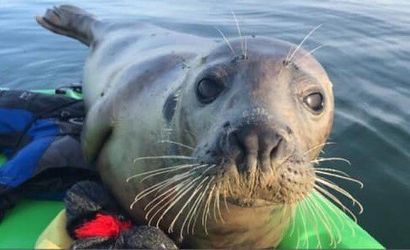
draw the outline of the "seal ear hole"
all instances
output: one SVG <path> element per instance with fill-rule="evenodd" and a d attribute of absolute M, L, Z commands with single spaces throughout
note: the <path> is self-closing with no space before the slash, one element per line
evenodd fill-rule
<path fill-rule="evenodd" d="M 216 80 L 209 78 L 204 78 L 198 82 L 196 90 L 196 93 L 199 101 L 204 104 L 208 104 L 214 101 L 223 90 L 224 88 L 223 84 L 222 84 Z"/>
<path fill-rule="evenodd" d="M 176 108 L 178 99 L 178 98 L 175 92 L 169 96 L 168 97 L 164 104 L 163 109 L 163 115 L 167 122 L 171 122 L 172 119 L 175 113 Z"/>

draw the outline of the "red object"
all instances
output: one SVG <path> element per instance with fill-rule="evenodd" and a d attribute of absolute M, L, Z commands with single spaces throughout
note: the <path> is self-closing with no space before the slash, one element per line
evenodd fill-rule
<path fill-rule="evenodd" d="M 126 221 L 124 222 L 120 220 L 114 216 L 106 214 L 97 213 L 94 219 L 85 223 L 76 229 L 75 230 L 75 236 L 80 239 L 82 238 L 95 237 L 117 237 L 120 233 L 122 231 L 129 229 L 132 225 L 130 221 Z"/>

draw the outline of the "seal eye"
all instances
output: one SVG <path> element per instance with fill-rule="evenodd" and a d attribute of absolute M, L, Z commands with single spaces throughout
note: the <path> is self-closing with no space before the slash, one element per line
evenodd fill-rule
<path fill-rule="evenodd" d="M 323 95 L 319 92 L 315 92 L 308 95 L 304 98 L 304 103 L 312 110 L 316 113 L 320 112 L 323 110 L 324 106 L 324 100 Z"/>
<path fill-rule="evenodd" d="M 217 96 L 221 93 L 223 89 L 223 85 L 214 80 L 207 78 L 205 78 L 200 81 L 199 82 L 197 86 L 197 94 L 199 101 L 206 104 L 210 103 L 215 100 Z"/>

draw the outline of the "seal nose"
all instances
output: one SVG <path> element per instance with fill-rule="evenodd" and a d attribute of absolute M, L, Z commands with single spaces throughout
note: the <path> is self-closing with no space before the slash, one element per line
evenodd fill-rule
<path fill-rule="evenodd" d="M 236 156 L 238 171 L 244 173 L 246 172 L 251 173 L 255 171 L 257 167 L 264 172 L 270 169 L 274 160 L 278 158 L 278 150 L 283 143 L 283 137 L 278 134 L 275 130 L 267 126 L 255 124 L 251 124 L 242 127 L 232 132 L 228 135 L 228 139 L 232 155 Z"/>

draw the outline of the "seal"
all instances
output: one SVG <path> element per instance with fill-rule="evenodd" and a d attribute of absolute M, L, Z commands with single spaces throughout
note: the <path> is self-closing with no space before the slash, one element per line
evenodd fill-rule
<path fill-rule="evenodd" d="M 43 17 L 37 17 L 38 23 L 53 32 L 75 38 L 91 48 L 84 69 L 84 98 L 88 109 L 83 138 L 84 153 L 89 160 L 96 161 L 103 181 L 122 205 L 136 221 L 160 227 L 183 247 L 202 248 L 228 248 L 241 247 L 264 248 L 277 246 L 288 226 L 296 205 L 314 190 L 316 177 L 313 163 L 328 138 L 333 122 L 334 103 L 331 83 L 324 69 L 310 53 L 291 43 L 264 37 L 240 37 L 229 41 L 222 33 L 222 39 L 215 40 L 177 32 L 146 24 L 112 23 L 101 21 L 85 11 L 73 6 L 64 5 L 47 11 Z"/>

